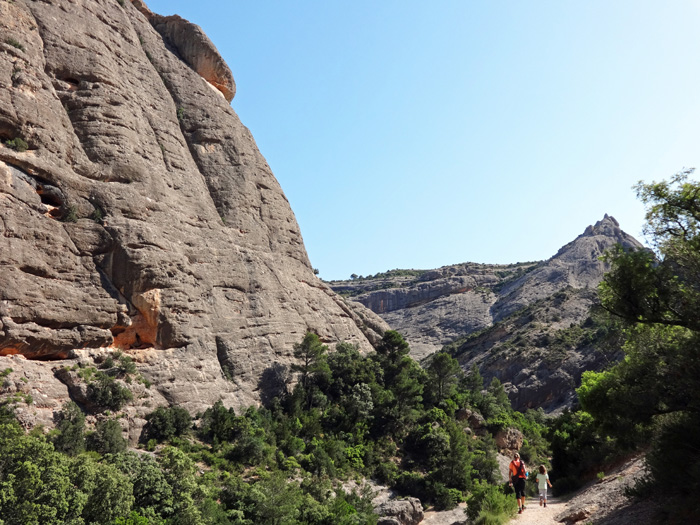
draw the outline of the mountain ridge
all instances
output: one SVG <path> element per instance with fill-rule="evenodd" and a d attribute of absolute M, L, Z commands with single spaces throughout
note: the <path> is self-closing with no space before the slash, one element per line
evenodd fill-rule
<path fill-rule="evenodd" d="M 486 356 L 496 353 L 509 341 L 521 337 L 516 348 L 544 352 L 548 335 L 555 338 L 587 321 L 596 298 L 595 290 L 608 265 L 600 259 L 606 250 L 617 244 L 627 248 L 641 249 L 643 245 L 620 229 L 617 219 L 606 214 L 601 220 L 585 228 L 584 232 L 559 249 L 556 254 L 544 261 L 497 265 L 470 263 L 446 266 L 435 270 L 397 270 L 369 279 L 329 282 L 332 289 L 366 306 L 385 319 L 392 328 L 402 333 L 411 347 L 411 355 L 421 361 L 448 345 L 466 370 L 476 363 L 487 381 L 495 377 L 504 383 L 516 407 L 522 409 L 542 406 L 551 411 L 571 403 L 582 371 L 601 368 L 608 357 L 599 355 L 595 348 L 570 349 L 566 359 L 544 359 L 529 352 L 530 360 L 522 356 L 510 361 L 490 361 Z M 533 325 L 539 323 L 547 328 L 536 336 L 526 337 L 519 332 L 530 330 L 534 335 Z M 547 361 L 556 362 L 561 368 L 541 364 Z"/>

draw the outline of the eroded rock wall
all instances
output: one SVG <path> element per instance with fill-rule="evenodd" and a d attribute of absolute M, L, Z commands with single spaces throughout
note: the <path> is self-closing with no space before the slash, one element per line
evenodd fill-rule
<path fill-rule="evenodd" d="M 247 128 L 243 126 L 229 103 L 236 89 L 231 74 L 212 45 L 198 27 L 176 18 L 152 15 L 143 4 L 108 0 L 20 0 L 0 3 L 0 229 L 0 354 L 22 354 L 30 358 L 53 359 L 68 357 L 85 348 L 122 348 L 133 356 L 164 400 L 197 411 L 222 398 L 228 405 L 246 405 L 258 401 L 258 383 L 265 370 L 276 363 L 289 364 L 293 346 L 311 329 L 325 342 L 350 341 L 369 351 L 387 325 L 367 310 L 349 306 L 314 275 L 294 215 L 280 187 Z"/>

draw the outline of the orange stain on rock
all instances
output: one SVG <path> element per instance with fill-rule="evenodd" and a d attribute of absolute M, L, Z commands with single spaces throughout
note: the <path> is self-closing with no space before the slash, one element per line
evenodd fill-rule
<path fill-rule="evenodd" d="M 144 348 L 155 347 L 157 338 L 158 328 L 158 320 L 160 312 L 161 297 L 159 289 L 154 289 L 143 293 L 135 295 L 132 299 L 132 303 L 138 312 L 132 319 L 131 325 L 122 330 L 114 334 L 114 346 L 121 349 Z"/>

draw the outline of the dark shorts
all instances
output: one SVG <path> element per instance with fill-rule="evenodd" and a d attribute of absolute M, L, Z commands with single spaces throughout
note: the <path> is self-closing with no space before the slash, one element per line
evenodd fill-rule
<path fill-rule="evenodd" d="M 515 493 L 516 498 L 525 498 L 525 492 L 526 482 L 525 478 L 516 478 L 513 482 L 513 486 Z"/>

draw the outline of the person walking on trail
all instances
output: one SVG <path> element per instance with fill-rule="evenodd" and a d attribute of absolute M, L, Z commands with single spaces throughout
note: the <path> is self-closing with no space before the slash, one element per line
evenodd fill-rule
<path fill-rule="evenodd" d="M 544 505 L 544 507 L 547 507 L 547 486 L 552 487 L 545 465 L 539 465 L 539 472 L 536 477 L 537 479 L 539 492 L 540 506 Z"/>
<path fill-rule="evenodd" d="M 515 496 L 518 503 L 519 510 L 518 513 L 521 514 L 525 509 L 525 489 L 527 474 L 524 462 L 520 459 L 520 455 L 516 451 L 513 461 L 511 461 L 509 468 L 510 480 L 509 484 L 515 489 Z"/>

